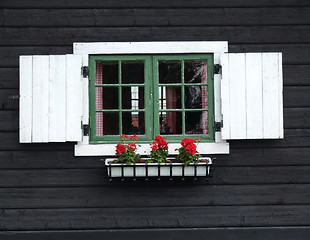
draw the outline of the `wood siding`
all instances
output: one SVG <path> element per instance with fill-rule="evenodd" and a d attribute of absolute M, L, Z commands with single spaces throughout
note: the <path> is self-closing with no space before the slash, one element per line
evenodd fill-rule
<path fill-rule="evenodd" d="M 244 239 L 309 239 L 310 230 L 310 57 L 310 1 L 281 0 L 235 1 L 166 0 L 142 1 L 113 0 L 39 1 L 3 0 L 0 4 L 0 195 L 0 239 L 185 239 Z M 18 103 L 19 85 L 19 55 L 52 54 L 71 54 L 73 42 L 114 41 L 181 41 L 220 40 L 229 42 L 229 52 L 283 52 L 284 106 L 284 140 L 230 140 L 231 154 L 216 156 L 210 182 L 201 181 L 169 182 L 109 182 L 100 157 L 74 157 L 74 143 L 19 144 L 18 126 L 19 122 Z"/>

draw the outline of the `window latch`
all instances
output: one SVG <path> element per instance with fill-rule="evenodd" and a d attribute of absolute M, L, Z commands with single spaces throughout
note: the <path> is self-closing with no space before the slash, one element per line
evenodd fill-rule
<path fill-rule="evenodd" d="M 89 70 L 88 66 L 83 66 L 82 68 L 82 72 L 83 78 L 88 78 L 89 76 Z"/>
<path fill-rule="evenodd" d="M 223 122 L 215 122 L 215 132 L 220 132 L 221 131 L 222 123 Z"/>

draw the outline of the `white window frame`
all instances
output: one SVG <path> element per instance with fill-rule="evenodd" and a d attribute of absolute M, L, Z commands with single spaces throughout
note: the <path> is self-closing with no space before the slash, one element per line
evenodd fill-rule
<path fill-rule="evenodd" d="M 87 62 L 89 54 L 109 55 L 116 54 L 171 54 L 210 53 L 214 54 L 214 64 L 220 64 L 220 54 L 228 52 L 228 41 L 192 41 L 190 42 L 104 42 L 82 43 L 73 43 L 73 53 L 76 54 L 83 55 L 83 62 Z M 89 144 L 89 136 L 83 136 L 83 140 L 75 145 L 75 156 L 110 156 L 115 154 L 115 144 Z M 221 138 L 221 132 L 215 132 L 215 142 L 199 143 L 197 149 L 200 154 L 229 154 L 229 144 Z M 221 78 L 221 74 L 214 74 L 214 114 L 215 122 L 222 122 L 221 107 L 221 89 L 220 84 Z M 84 81 L 83 86 L 83 124 L 89 124 L 89 104 L 88 81 Z M 142 144 L 138 151 L 142 155 L 148 155 L 150 152 L 150 144 Z M 177 154 L 176 148 L 180 147 L 180 143 L 169 143 L 169 154 Z"/>

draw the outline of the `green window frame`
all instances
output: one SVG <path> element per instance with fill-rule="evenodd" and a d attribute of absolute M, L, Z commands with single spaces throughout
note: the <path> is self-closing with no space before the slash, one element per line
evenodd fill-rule
<path fill-rule="evenodd" d="M 196 138 L 200 137 L 204 142 L 214 142 L 215 137 L 214 126 L 214 73 L 213 69 L 214 63 L 214 58 L 213 54 L 176 54 L 162 55 L 89 55 L 89 100 L 90 122 L 90 143 L 94 144 L 105 143 L 115 143 L 120 141 L 119 136 L 124 133 L 122 129 L 122 114 L 132 112 L 144 113 L 145 121 L 144 129 L 144 134 L 138 134 L 139 142 L 149 142 L 153 140 L 155 136 L 160 134 L 160 122 L 159 117 L 161 113 L 177 112 L 181 118 L 182 125 L 180 133 L 171 135 L 167 134 L 163 135 L 168 142 L 176 142 L 186 137 L 191 138 Z M 97 136 L 96 132 L 97 112 L 110 113 L 118 113 L 118 134 Z M 207 71 L 207 83 L 189 83 L 185 81 L 185 62 L 196 61 L 206 61 Z M 123 83 L 122 78 L 122 64 L 128 61 L 144 62 L 144 83 Z M 137 109 L 126 109 L 122 107 L 122 92 L 125 87 L 138 87 L 144 89 L 144 107 Z M 118 75 L 117 81 L 113 83 L 108 83 L 96 84 L 96 61 L 101 62 L 113 62 L 117 63 Z M 195 134 L 186 134 L 186 129 L 185 122 L 186 116 L 196 112 L 206 112 L 208 121 L 208 126 L 207 133 Z M 96 109 L 96 88 L 114 88 L 118 93 L 118 107 L 113 109 Z M 203 108 L 186 108 L 185 100 L 186 90 L 192 87 L 201 88 L 207 86 L 207 107 Z M 180 65 L 180 77 L 179 82 L 173 83 L 162 83 L 159 79 L 159 62 L 172 62 L 177 61 Z M 181 95 L 181 100 L 180 105 L 176 108 L 166 109 L 160 108 L 160 94 L 159 89 L 162 87 L 178 88 Z"/>

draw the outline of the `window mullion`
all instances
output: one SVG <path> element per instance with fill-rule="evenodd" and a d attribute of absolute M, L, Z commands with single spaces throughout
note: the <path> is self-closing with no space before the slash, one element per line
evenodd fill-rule
<path fill-rule="evenodd" d="M 121 61 L 118 61 L 118 84 L 119 84 L 118 88 L 118 92 L 119 96 L 118 95 L 119 105 L 119 134 L 121 135 L 123 130 L 122 129 L 122 110 L 121 112 L 122 106 L 122 92 L 121 81 L 122 83 L 121 76 Z"/>
<path fill-rule="evenodd" d="M 184 112 L 185 106 L 185 95 L 184 78 L 184 61 L 182 58 L 181 65 L 181 86 L 182 84 L 181 89 L 181 99 L 182 115 L 182 134 L 184 137 L 185 133 L 185 110 Z"/>

